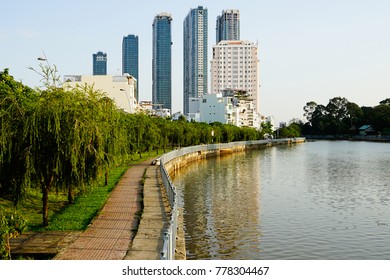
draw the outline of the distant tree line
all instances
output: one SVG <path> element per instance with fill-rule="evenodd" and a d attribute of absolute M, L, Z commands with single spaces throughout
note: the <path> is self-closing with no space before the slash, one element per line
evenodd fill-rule
<path fill-rule="evenodd" d="M 39 189 L 42 194 L 42 217 L 43 225 L 48 225 L 48 196 L 50 192 L 61 191 L 68 193 L 68 202 L 72 203 L 75 195 L 84 191 L 109 172 L 110 167 L 115 166 L 132 157 L 139 157 L 145 151 L 151 153 L 155 150 L 202 144 L 261 139 L 265 133 L 251 128 L 244 128 L 218 123 L 211 124 L 188 122 L 183 117 L 176 121 L 140 114 L 129 114 L 117 108 L 111 99 L 89 86 L 82 86 L 66 91 L 54 82 L 50 84 L 50 77 L 54 76 L 51 68 L 44 69 L 45 89 L 32 89 L 13 79 L 6 68 L 0 75 L 0 197 L 11 199 L 16 206 L 25 196 L 29 188 Z"/>
<path fill-rule="evenodd" d="M 360 127 L 364 125 L 372 125 L 376 132 L 385 135 L 390 135 L 390 97 L 382 101 L 376 106 L 372 107 L 360 106 L 341 97 L 335 97 L 331 99 L 327 105 L 318 104 L 313 101 L 307 102 L 303 108 L 305 117 L 308 122 L 297 122 L 301 129 L 302 134 L 307 135 L 326 135 L 357 134 Z"/>

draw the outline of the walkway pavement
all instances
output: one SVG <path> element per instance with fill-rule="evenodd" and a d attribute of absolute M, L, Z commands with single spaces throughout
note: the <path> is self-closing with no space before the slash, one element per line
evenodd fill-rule
<path fill-rule="evenodd" d="M 147 171 L 143 194 L 143 200 L 144 208 L 138 231 L 135 237 L 131 248 L 124 259 L 131 260 L 159 260 L 161 257 L 161 253 L 163 246 L 164 231 L 168 228 L 169 217 L 167 213 L 171 211 L 168 200 L 166 198 L 165 188 L 163 186 L 161 181 L 160 170 L 158 166 L 150 166 Z"/>
<path fill-rule="evenodd" d="M 132 252 L 132 240 L 135 236 L 138 227 L 141 208 L 139 201 L 139 197 L 142 192 L 142 187 L 140 183 L 146 168 L 148 168 L 147 176 L 154 177 L 154 184 L 158 183 L 159 169 L 155 166 L 150 166 L 151 159 L 147 161 L 136 165 L 127 170 L 118 184 L 112 192 L 104 207 L 96 218 L 94 218 L 87 230 L 79 235 L 75 242 L 57 255 L 54 259 L 59 260 L 121 260 L 125 258 L 128 252 Z M 147 233 L 144 235 L 149 246 L 159 246 L 162 244 L 154 240 L 157 236 L 153 235 L 149 237 Z M 144 254 L 138 255 L 138 259 L 160 259 L 157 255 Z M 156 215 L 156 219 L 161 219 L 163 215 L 145 213 L 145 216 L 152 215 Z M 163 246 L 154 248 L 155 251 L 160 251 Z M 136 237 L 144 232 L 138 230 Z M 165 221 L 160 221 L 160 225 L 164 225 Z M 143 214 L 141 221 L 146 220 Z M 142 248 L 136 248 L 136 250 L 142 250 Z"/>

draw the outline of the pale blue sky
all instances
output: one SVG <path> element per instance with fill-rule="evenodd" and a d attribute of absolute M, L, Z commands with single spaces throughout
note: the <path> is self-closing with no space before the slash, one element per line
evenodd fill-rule
<path fill-rule="evenodd" d="M 138 35 L 140 47 L 140 78 L 141 100 L 151 100 L 151 81 L 152 23 L 155 15 L 164 11 L 172 14 L 173 56 L 173 112 L 182 111 L 182 27 L 184 19 L 190 9 L 202 5 L 209 10 L 209 61 L 215 40 L 215 20 L 223 9 L 239 9 L 241 17 L 241 38 L 259 43 L 260 74 L 261 86 L 260 93 L 261 113 L 274 116 L 277 121 L 288 121 L 293 118 L 302 118 L 304 105 L 311 100 L 326 105 L 331 97 L 341 96 L 361 106 L 374 106 L 384 99 L 390 97 L 390 0 L 251 0 L 231 1 L 153 0 L 149 1 L 111 0 L 70 0 L 64 1 L 50 0 L 15 0 L 2 2 L 0 10 L 0 69 L 9 68 L 12 76 L 31 86 L 39 86 L 39 76 L 26 68 L 30 66 L 38 68 L 37 57 L 42 56 L 43 49 L 51 64 L 57 65 L 60 74 L 92 74 L 92 52 L 103 51 L 108 53 L 108 74 L 121 74 L 121 51 L 122 37 L 128 34 Z"/>

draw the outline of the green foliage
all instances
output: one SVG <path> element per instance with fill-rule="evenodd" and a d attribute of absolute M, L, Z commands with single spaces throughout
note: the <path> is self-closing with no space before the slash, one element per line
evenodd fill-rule
<path fill-rule="evenodd" d="M 32 89 L 15 80 L 9 74 L 6 68 L 0 75 L 0 168 L 0 194 L 12 193 L 13 200 L 16 206 L 18 200 L 22 198 L 25 193 L 25 189 L 30 183 L 31 173 L 31 169 L 29 165 L 30 152 L 28 148 L 28 140 L 25 133 L 26 123 L 30 116 L 36 101 L 36 95 Z"/>
<path fill-rule="evenodd" d="M 281 138 L 301 137 L 301 130 L 300 125 L 296 123 L 293 123 L 289 125 L 289 126 L 281 128 L 278 131 L 278 137 Z"/>
<path fill-rule="evenodd" d="M 10 239 L 16 237 L 25 230 L 27 226 L 25 221 L 20 214 L 15 211 L 7 211 L 0 206 L 0 259 L 11 259 Z"/>
<path fill-rule="evenodd" d="M 265 138 L 267 136 L 271 136 L 273 134 L 273 130 L 272 125 L 270 122 L 265 122 L 261 123 L 261 132 L 260 130 L 262 138 Z"/>
<path fill-rule="evenodd" d="M 306 124 L 301 125 L 304 134 L 331 134 L 329 135 L 344 134 L 357 133 L 357 128 L 368 124 L 373 125 L 376 131 L 386 133 L 387 129 L 390 128 L 390 98 L 380 101 L 379 105 L 372 107 L 360 107 L 356 104 L 348 101 L 347 98 L 333 97 L 326 106 L 318 104 L 313 101 L 307 103 L 304 107 L 304 115 L 307 120 Z"/>

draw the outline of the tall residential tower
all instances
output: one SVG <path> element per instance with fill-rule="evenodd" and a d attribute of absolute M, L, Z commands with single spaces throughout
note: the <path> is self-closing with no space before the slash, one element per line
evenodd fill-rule
<path fill-rule="evenodd" d="M 138 36 L 133 35 L 129 35 L 124 37 L 123 36 L 122 47 L 122 74 L 126 74 L 125 73 L 129 74 L 135 78 L 137 82 L 137 89 L 136 93 L 137 97 L 137 101 L 139 101 L 139 47 Z"/>
<path fill-rule="evenodd" d="M 213 57 L 211 63 L 211 93 L 222 93 L 226 90 L 241 91 L 245 92 L 253 102 L 255 108 L 258 113 L 260 108 L 259 89 L 260 84 L 259 79 L 259 70 L 258 47 L 257 45 L 248 41 L 222 41 L 213 47 Z"/>
<path fill-rule="evenodd" d="M 155 16 L 152 27 L 153 27 L 153 47 L 152 70 L 152 100 L 155 109 L 161 108 L 172 110 L 172 80 L 171 82 L 172 74 L 172 54 L 171 26 L 172 16 L 167 13 L 161 13 Z M 161 107 L 156 106 L 156 104 L 161 104 Z"/>
<path fill-rule="evenodd" d="M 235 9 L 228 9 L 222 11 L 222 15 L 217 17 L 216 24 L 216 43 L 218 44 L 220 41 L 225 40 L 240 40 L 240 15 L 239 10 Z"/>
<path fill-rule="evenodd" d="M 200 7 L 193 9 L 192 8 L 184 20 L 183 25 L 183 107 L 184 115 L 190 114 L 189 104 L 189 100 L 191 97 L 200 98 L 207 93 L 208 87 L 208 55 L 207 51 L 208 43 L 208 12 L 207 8 Z"/>
<path fill-rule="evenodd" d="M 107 54 L 100 51 L 95 54 L 93 54 L 93 75 L 107 75 Z"/>

